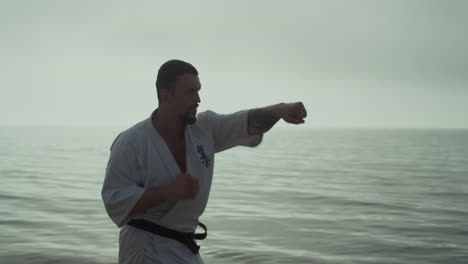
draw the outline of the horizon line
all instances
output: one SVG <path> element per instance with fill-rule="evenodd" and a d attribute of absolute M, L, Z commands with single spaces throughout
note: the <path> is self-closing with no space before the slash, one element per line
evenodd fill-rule
<path fill-rule="evenodd" d="M 358 130 L 418 130 L 468 130 L 468 127 L 403 127 L 405 126 L 397 127 L 369 126 L 354 126 L 311 126 L 303 125 L 305 126 L 297 125 L 287 125 L 286 124 L 274 126 L 273 128 L 287 129 L 291 128 L 298 129 L 315 129 L 320 130 L 320 129 L 343 130 L 351 130 L 349 129 Z M 34 127 L 45 128 L 50 127 L 73 128 L 86 128 L 90 127 L 99 128 L 111 128 L 124 127 L 129 128 L 134 124 L 68 124 L 18 124 L 0 123 L 0 127 Z"/>

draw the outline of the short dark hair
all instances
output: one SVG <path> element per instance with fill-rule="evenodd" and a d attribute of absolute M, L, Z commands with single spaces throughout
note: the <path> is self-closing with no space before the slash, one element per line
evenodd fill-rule
<path fill-rule="evenodd" d="M 194 66 L 184 61 L 174 59 L 168 61 L 161 65 L 160 69 L 159 69 L 156 82 L 156 86 L 158 101 L 160 104 L 160 95 L 159 90 L 165 88 L 173 92 L 175 88 L 174 83 L 176 81 L 177 77 L 188 73 L 193 75 L 198 76 L 198 72 Z"/>

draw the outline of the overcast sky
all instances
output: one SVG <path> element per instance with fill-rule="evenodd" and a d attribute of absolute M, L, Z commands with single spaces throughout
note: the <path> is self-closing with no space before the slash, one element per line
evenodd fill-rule
<path fill-rule="evenodd" d="M 0 1 L 1 62 L 0 79 L 0 124 L 105 125 L 129 126 L 148 117 L 157 104 L 154 82 L 159 65 L 170 59 L 177 58 L 190 62 L 199 70 L 202 86 L 200 111 L 208 109 L 223 113 L 282 102 L 302 101 L 310 112 L 305 125 L 313 127 L 468 128 L 468 1 L 232 1 Z"/>

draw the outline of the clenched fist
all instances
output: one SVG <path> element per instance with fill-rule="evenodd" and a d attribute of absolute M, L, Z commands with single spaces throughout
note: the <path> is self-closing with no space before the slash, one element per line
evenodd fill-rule
<path fill-rule="evenodd" d="M 305 122 L 304 119 L 307 115 L 307 112 L 302 102 L 297 102 L 295 103 L 289 103 L 281 104 L 279 107 L 279 115 L 285 122 L 295 124 L 300 124 Z"/>
<path fill-rule="evenodd" d="M 199 187 L 198 180 L 190 175 L 190 174 L 185 173 L 181 173 L 176 177 L 175 181 L 171 183 L 169 187 L 171 192 L 171 196 L 175 199 L 177 200 L 190 199 L 194 199 L 198 193 L 199 189 Z"/>

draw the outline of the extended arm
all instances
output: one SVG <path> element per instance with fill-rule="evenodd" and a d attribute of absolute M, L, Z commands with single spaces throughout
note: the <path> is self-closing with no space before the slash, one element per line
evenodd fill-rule
<path fill-rule="evenodd" d="M 251 109 L 248 113 L 248 126 L 247 130 L 249 135 L 258 135 L 269 131 L 281 118 L 288 123 L 297 124 L 305 123 L 304 118 L 308 115 L 304 106 L 300 101 L 296 103 L 287 103 L 289 104 L 282 103 L 261 108 Z"/>

